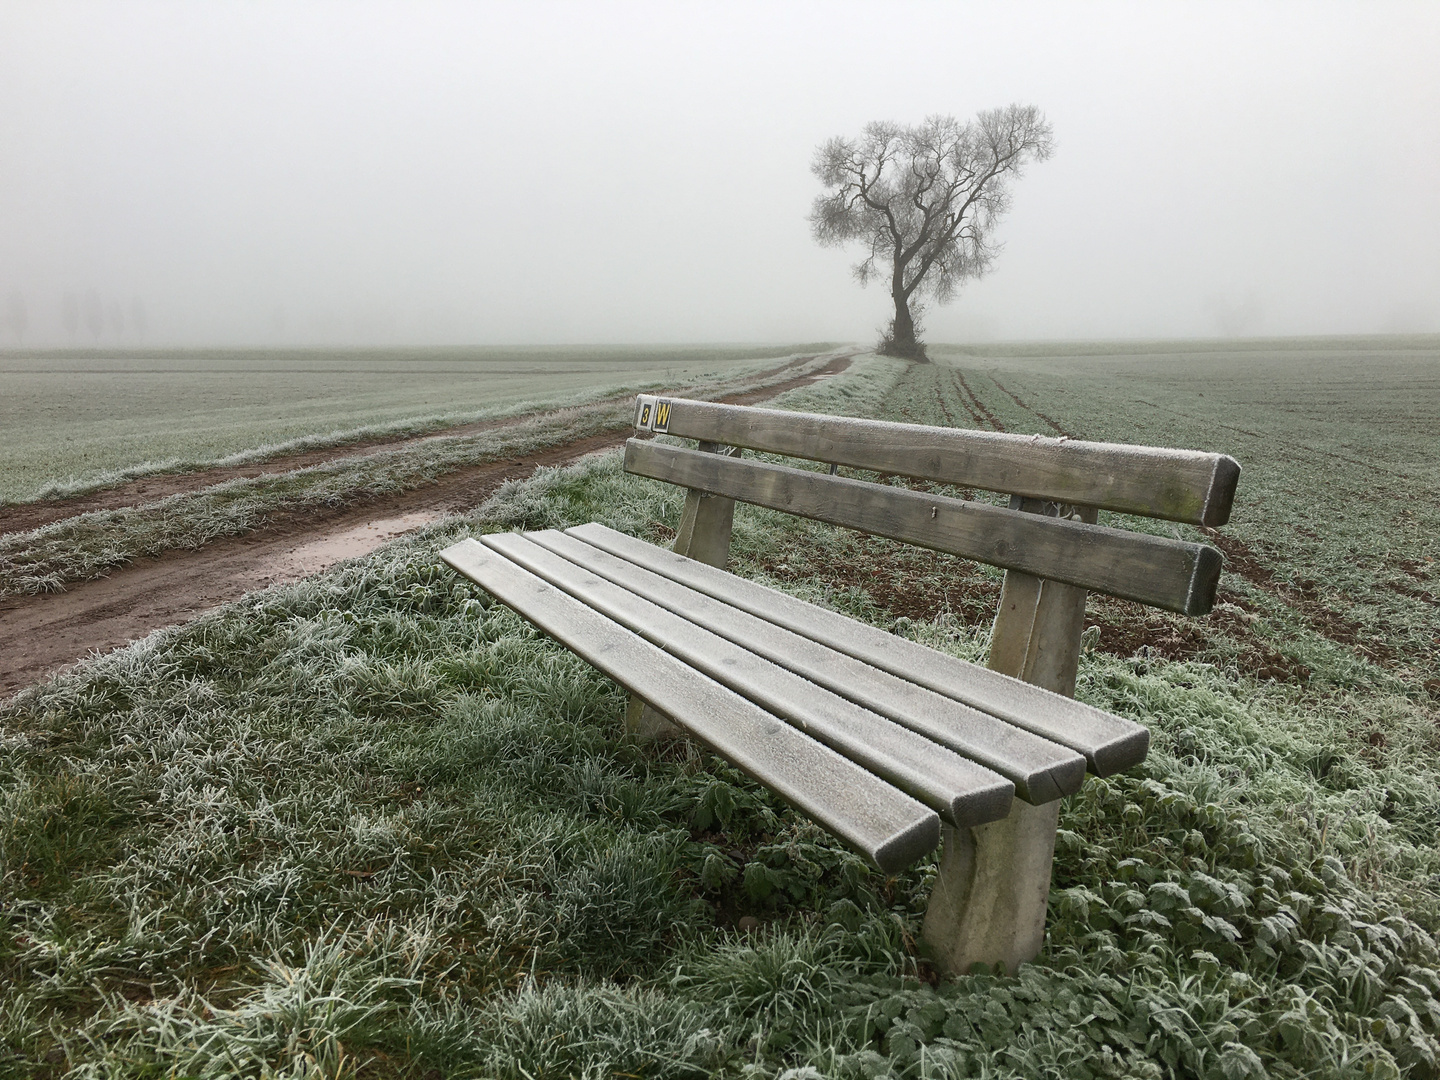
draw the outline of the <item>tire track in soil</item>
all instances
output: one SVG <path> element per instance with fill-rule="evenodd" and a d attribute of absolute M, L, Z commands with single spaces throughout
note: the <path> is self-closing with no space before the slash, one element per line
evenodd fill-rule
<path fill-rule="evenodd" d="M 963 390 L 969 397 L 975 406 L 973 410 L 966 404 L 967 411 L 971 411 L 979 423 L 983 415 L 984 421 L 989 423 L 994 431 L 1003 432 L 1007 430 L 1001 421 L 988 409 L 970 386 L 963 373 L 957 370 L 955 376 Z"/>
<path fill-rule="evenodd" d="M 1029 412 L 1045 422 L 1058 434 L 1072 439 L 1077 437 L 1059 425 L 1053 418 L 1034 408 L 1024 401 L 1016 394 L 1003 385 L 998 379 L 991 375 L 989 377 L 1001 391 L 1011 398 L 1021 409 Z"/>
<path fill-rule="evenodd" d="M 426 486 L 329 510 L 279 511 L 262 528 L 195 549 L 169 552 L 160 557 L 137 559 L 101 579 L 79 584 L 65 592 L 11 597 L 0 602 L 0 703 L 20 689 L 69 666 L 90 653 L 111 651 L 162 627 L 180 623 L 258 589 L 318 572 L 326 567 L 312 566 L 301 574 L 286 568 L 287 556 L 334 534 L 361 529 L 365 524 L 428 512 L 440 515 L 475 509 L 507 481 L 527 479 L 540 467 L 564 465 L 590 453 L 621 445 L 633 432 L 628 428 L 543 448 L 525 460 L 494 461 L 457 470 Z M 846 370 L 855 353 L 845 352 L 819 370 L 766 387 L 717 396 L 713 400 L 734 404 L 753 404 Z"/>
<path fill-rule="evenodd" d="M 934 389 L 939 406 L 946 420 L 947 426 L 956 427 L 955 418 L 946 400 L 943 387 L 940 380 L 937 378 L 934 384 Z M 978 417 L 976 419 L 978 423 Z"/>
<path fill-rule="evenodd" d="M 946 391 L 947 385 L 942 374 L 938 369 L 932 373 L 933 387 L 939 407 L 949 427 L 960 427 L 947 399 Z M 985 418 L 973 408 L 965 396 L 957 391 L 956 402 L 967 414 L 976 427 L 985 425 Z M 956 373 L 950 373 L 954 376 L 948 385 L 948 389 L 954 389 L 954 378 L 964 379 Z"/>

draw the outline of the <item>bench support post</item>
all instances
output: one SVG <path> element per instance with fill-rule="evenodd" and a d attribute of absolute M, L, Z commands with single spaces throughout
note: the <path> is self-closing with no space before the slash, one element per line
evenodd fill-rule
<path fill-rule="evenodd" d="M 1012 975 L 1020 964 L 1033 960 L 1042 947 L 1060 801 L 1036 807 L 1016 799 L 1008 818 L 976 828 L 943 827 L 944 846 L 939 872 L 922 930 L 922 938 L 940 969 L 952 975 L 966 974 L 975 963 L 990 967 L 999 963 Z M 1084 589 L 1011 571 L 1006 574 L 992 638 L 988 667 L 1068 696 L 1074 693 L 1087 593 Z M 1077 518 L 1094 524 L 1098 513 L 1092 508 L 1063 507 L 1036 499 L 1011 499 L 1011 509 Z"/>
<path fill-rule="evenodd" d="M 735 504 L 733 499 L 688 489 L 673 548 L 675 552 L 724 570 L 728 562 Z M 672 738 L 683 735 L 683 731 L 668 718 L 632 694 L 626 712 L 626 731 L 643 739 Z M 701 441 L 698 447 L 700 451 L 727 454 L 737 453 L 737 448 Z"/>

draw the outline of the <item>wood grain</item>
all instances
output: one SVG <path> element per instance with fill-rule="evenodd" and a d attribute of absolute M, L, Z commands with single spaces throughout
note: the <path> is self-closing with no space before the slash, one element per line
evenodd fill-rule
<path fill-rule="evenodd" d="M 1007 819 L 972 828 L 943 826 L 944 850 L 921 935 L 946 970 L 962 973 L 974 963 L 1003 962 L 1009 972 L 1038 955 L 1043 942 L 1058 823 L 1058 806 L 1029 807 L 1019 804 Z M 992 635 L 988 668 L 1066 696 L 1073 696 L 1086 601 L 1085 589 L 1010 570 L 1006 577 Z M 1013 496 L 1010 509 L 1035 515 L 1058 516 L 1063 508 L 1050 501 Z M 1094 522 L 1094 508 L 1064 507 L 1075 516 Z"/>
<path fill-rule="evenodd" d="M 1241 466 L 1226 454 L 939 427 L 720 404 L 682 399 L 659 399 L 668 403 L 668 434 L 868 470 L 1201 525 L 1218 526 L 1228 522 Z"/>
<path fill-rule="evenodd" d="M 719 684 L 475 540 L 469 538 L 440 552 L 444 561 L 616 681 L 633 690 L 762 783 L 870 858 L 881 869 L 894 872 L 936 847 L 941 825 L 937 813 L 868 771 Z"/>
<path fill-rule="evenodd" d="M 1091 771 L 1102 777 L 1129 768 L 1146 758 L 1149 736 L 1145 727 L 1077 701 L 953 657 L 770 588 L 682 557 L 594 522 L 567 530 L 566 534 L 752 614 L 903 678 L 999 717 L 1085 755 Z"/>
<path fill-rule="evenodd" d="M 1065 519 L 1049 518 L 993 506 L 766 463 L 719 456 L 633 438 L 626 443 L 625 469 L 629 472 L 958 555 L 975 560 L 1190 615 L 1204 614 L 1213 607 L 1222 558 L 1216 548 Z"/>
<path fill-rule="evenodd" d="M 1076 586 L 1011 570 L 1006 573 L 992 633 L 987 667 L 1068 697 L 1073 697 L 1077 676 L 1081 634 L 1084 627 L 1087 591 Z M 1015 497 L 1011 501 L 1011 509 L 1057 518 L 1062 508 L 1051 501 Z M 1096 521 L 1095 508 L 1064 507 L 1070 516 L 1092 524 Z"/>
<path fill-rule="evenodd" d="M 943 817 L 955 824 L 980 824 L 1002 818 L 1010 812 L 1015 787 L 1001 776 L 876 713 L 827 690 L 619 584 L 598 575 L 565 557 L 575 547 L 591 553 L 595 550 L 561 533 L 550 531 L 526 534 L 494 534 L 482 538 L 482 542 L 612 619 L 814 737 L 940 812 Z"/>
<path fill-rule="evenodd" d="M 535 533 L 542 542 L 565 552 L 577 564 L 673 611 L 690 621 L 874 712 L 879 713 L 1013 781 L 1019 797 L 1039 804 L 1075 792 L 1083 781 L 1086 761 L 1071 749 L 990 714 L 906 680 L 821 643 L 566 536 L 559 537 L 569 546 Z"/>

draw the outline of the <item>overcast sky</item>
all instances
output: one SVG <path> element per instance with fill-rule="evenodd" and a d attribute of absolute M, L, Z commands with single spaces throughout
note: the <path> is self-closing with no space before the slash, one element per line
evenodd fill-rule
<path fill-rule="evenodd" d="M 815 246 L 806 217 L 818 187 L 808 168 L 816 144 L 880 118 L 906 122 L 1020 102 L 1037 104 L 1054 124 L 1057 152 L 1018 182 L 993 273 L 926 317 L 931 340 L 1440 331 L 1440 3 L 841 4 L 56 3 L 0 1 L 0 337 L 17 292 L 27 313 L 26 342 L 65 344 L 64 295 L 80 306 L 79 344 L 135 343 L 143 320 L 145 344 L 488 343 L 870 340 L 888 316 L 885 291 L 851 281 L 855 253 Z M 84 323 L 96 299 L 104 322 L 96 338 Z"/>

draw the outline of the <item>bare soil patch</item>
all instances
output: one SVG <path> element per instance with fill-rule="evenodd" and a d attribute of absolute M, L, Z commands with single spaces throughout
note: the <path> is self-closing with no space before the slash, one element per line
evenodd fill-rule
<path fill-rule="evenodd" d="M 274 514 L 261 529 L 196 549 L 136 560 L 103 579 L 81 584 L 65 592 L 11 597 L 0 602 L 0 699 L 91 653 L 107 651 L 269 585 L 303 578 L 344 559 L 359 556 L 404 533 L 445 515 L 475 509 L 506 481 L 527 478 L 537 467 L 567 464 L 585 455 L 624 443 L 629 429 L 557 444 L 522 460 L 491 462 L 456 470 L 423 487 L 320 512 Z M 852 356 L 845 353 L 822 369 L 761 388 L 717 397 L 728 403 L 752 404 L 848 368 Z M 233 476 L 217 477 L 217 469 L 189 477 L 196 486 L 165 491 L 199 490 Z M 99 508 L 86 497 L 64 501 L 66 516 Z M 306 461 L 306 465 L 354 453 L 354 445 L 325 451 L 332 457 Z M 278 459 L 256 468 L 278 471 Z M 186 481 L 186 476 L 153 478 L 157 481 Z"/>
<path fill-rule="evenodd" d="M 857 587 L 888 615 L 928 622 L 948 613 L 969 626 L 984 626 L 993 621 L 1000 596 L 1000 581 L 966 560 L 869 537 L 861 537 L 835 548 L 799 543 L 760 564 L 768 575 L 784 583 L 808 582 L 840 591 Z M 1238 644 L 1237 669 L 1259 680 L 1307 684 L 1312 673 L 1308 666 L 1283 654 L 1254 633 L 1250 625 L 1256 617 L 1242 597 L 1232 595 L 1206 617 L 1197 619 L 1175 616 L 1142 605 L 1092 593 L 1087 624 L 1100 630 L 1096 647 L 1113 656 L 1128 657 L 1146 652 L 1160 659 L 1182 661 L 1215 657 L 1218 636 L 1224 635 Z M 651 528 L 654 540 L 667 543 L 674 531 L 656 521 Z"/>
<path fill-rule="evenodd" d="M 1278 580 L 1257 554 L 1242 542 L 1208 527 L 1201 527 L 1208 539 L 1226 555 L 1228 571 L 1237 573 L 1247 581 L 1281 600 L 1301 615 L 1316 632 L 1382 666 L 1393 664 L 1397 658 L 1396 650 L 1366 631 L 1362 624 L 1335 611 L 1326 604 L 1320 586 L 1312 580 L 1303 579 L 1290 583 Z"/>
<path fill-rule="evenodd" d="M 1262 681 L 1308 683 L 1312 673 L 1308 666 L 1284 655 L 1252 633 L 1250 625 L 1254 618 L 1241 597 L 1229 595 L 1224 606 L 1218 606 L 1207 615 L 1199 618 L 1175 616 L 1132 602 L 1092 594 L 1089 624 L 1099 628 L 1098 648 L 1114 656 L 1129 657 L 1148 649 L 1151 655 L 1175 662 L 1198 659 L 1214 651 L 1216 635 L 1225 634 L 1241 646 L 1236 664 L 1240 671 Z"/>
<path fill-rule="evenodd" d="M 992 619 L 999 599 L 999 581 L 981 571 L 976 564 L 936 552 L 861 537 L 838 551 L 795 547 L 781 559 L 766 560 L 762 565 L 767 575 L 786 583 L 812 582 L 840 591 L 856 587 L 866 593 L 877 606 L 893 616 L 928 622 L 948 613 L 968 624 L 980 624 Z"/>
<path fill-rule="evenodd" d="M 431 510 L 423 510 L 385 519 L 372 520 L 320 538 L 306 541 L 287 552 L 277 561 L 274 572 L 285 578 L 308 576 L 340 561 L 363 556 L 392 540 L 439 520 L 441 513 Z"/>

